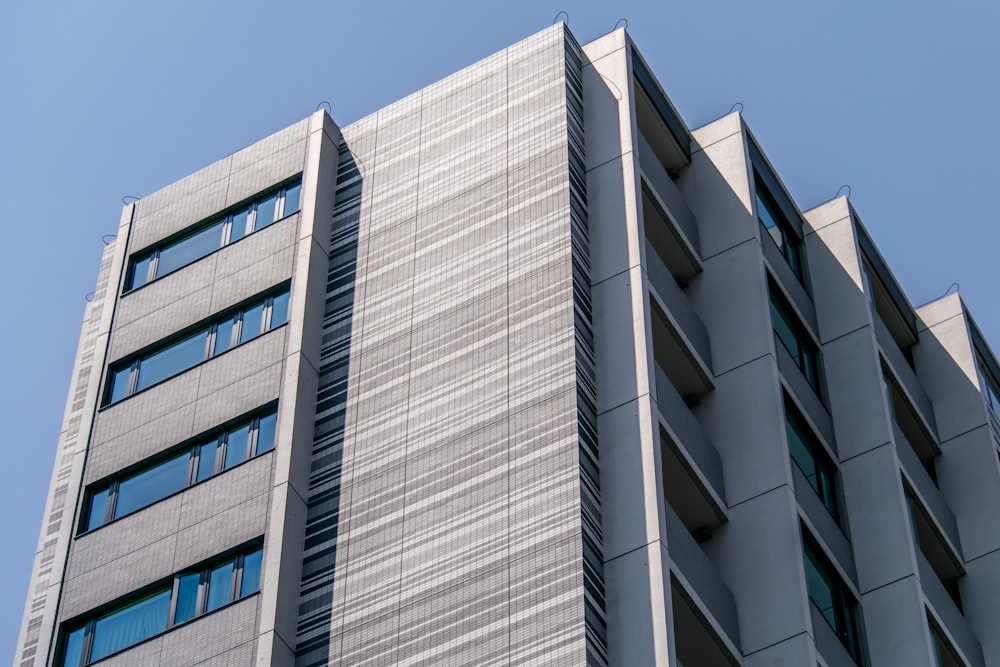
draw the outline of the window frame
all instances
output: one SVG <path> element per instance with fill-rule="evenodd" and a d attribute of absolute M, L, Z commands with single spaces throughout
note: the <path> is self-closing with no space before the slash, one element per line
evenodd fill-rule
<path fill-rule="evenodd" d="M 101 409 L 114 405 L 162 383 L 278 328 L 287 323 L 287 305 L 284 321 L 276 324 L 272 321 L 271 314 L 275 300 L 290 295 L 290 283 L 286 281 L 282 285 L 257 295 L 207 320 L 180 331 L 108 365 L 104 380 L 105 385 L 102 391 Z M 201 359 L 195 363 L 173 371 L 147 386 L 140 387 L 142 363 L 178 344 L 203 334 L 205 335 L 204 351 Z M 240 341 L 243 313 L 264 304 L 260 332 L 245 341 Z M 235 319 L 240 320 L 233 323 L 230 347 L 216 353 L 216 340 L 219 324 Z M 115 399 L 116 377 L 127 368 L 129 369 L 127 389 L 124 394 Z"/>
<path fill-rule="evenodd" d="M 214 215 L 133 254 L 129 257 L 122 290 L 122 296 L 128 295 L 157 280 L 173 273 L 185 267 L 282 220 L 301 211 L 301 201 L 302 173 L 293 178 L 258 193 L 248 199 L 220 214 Z M 218 246 L 208 252 L 186 262 L 162 274 L 158 274 L 161 253 L 190 239 L 220 223 L 222 224 Z M 259 226 L 256 221 L 258 206 L 272 197 L 276 196 L 274 220 Z M 233 240 L 232 229 L 235 217 L 248 211 L 245 232 L 240 236 Z M 298 188 L 298 205 L 295 210 L 285 211 L 288 192 Z M 137 267 L 147 260 L 146 276 L 142 283 L 135 284 Z"/>
<path fill-rule="evenodd" d="M 803 554 L 803 566 L 806 571 L 806 589 L 809 603 L 814 606 L 824 620 L 828 624 L 856 664 L 862 665 L 862 635 L 860 609 L 860 604 L 818 542 L 804 527 L 800 525 Z M 809 586 L 810 578 L 808 572 L 810 562 L 824 580 L 830 583 L 830 591 L 833 605 L 834 623 L 828 618 L 814 598 Z"/>
<path fill-rule="evenodd" d="M 274 441 L 264 452 L 259 451 L 261 422 L 271 417 L 277 418 L 277 403 L 273 402 L 251 412 L 147 459 L 98 482 L 88 485 L 84 492 L 84 498 L 77 531 L 78 536 L 88 534 L 121 519 L 132 515 L 254 459 L 275 449 Z M 185 456 L 185 451 L 188 458 L 187 473 L 184 486 L 123 514 L 116 514 L 118 507 L 118 494 L 123 483 L 154 470 L 166 463 Z M 226 468 L 226 449 L 229 435 L 249 425 L 247 456 L 241 461 Z M 214 458 L 212 472 L 200 480 L 202 449 L 213 444 Z M 107 496 L 102 520 L 99 524 L 91 526 L 94 498 L 106 492 Z"/>
<path fill-rule="evenodd" d="M 263 538 L 258 538 L 201 563 L 178 572 L 165 579 L 103 605 L 63 625 L 60 629 L 55 664 L 61 667 L 84 667 L 128 650 L 174 629 L 192 622 L 259 593 L 260 589 L 260 578 L 263 574 Z M 155 597 L 169 591 L 170 597 L 163 629 L 130 644 L 116 648 L 107 654 L 91 660 L 94 645 L 94 633 L 98 621 L 144 600 Z M 204 583 L 210 572 L 230 561 L 234 564 L 226 602 L 212 609 L 207 609 L 207 587 Z M 199 573 L 199 585 L 194 614 L 186 620 L 175 622 L 180 578 Z M 242 580 L 246 559 L 260 552 L 261 564 L 258 568 L 258 582 L 255 590 L 242 595 Z M 70 636 L 82 629 L 84 633 L 81 645 L 79 663 L 67 665 L 67 645 Z"/>
<path fill-rule="evenodd" d="M 821 401 L 825 400 L 821 353 L 819 346 L 775 281 L 768 275 L 768 286 L 770 313 L 773 334 L 789 354 L 807 382 Z M 790 350 L 775 325 L 775 313 L 777 313 L 795 338 L 800 350 L 799 354 Z"/>
<path fill-rule="evenodd" d="M 805 268 L 804 263 L 803 240 L 795 231 L 787 216 L 776 198 L 767 186 L 764 178 L 755 165 L 753 171 L 754 181 L 756 217 L 765 234 L 777 248 L 800 283 L 805 285 Z M 774 238 L 761 216 L 760 205 L 764 206 L 769 216 L 774 222 L 782 241 L 780 245 Z"/>
<path fill-rule="evenodd" d="M 795 456 L 791 443 L 789 429 L 797 434 L 804 448 L 812 459 L 817 471 L 816 475 L 818 488 L 810 482 L 811 487 L 838 526 L 843 528 L 842 496 L 839 483 L 839 470 L 833 458 L 788 395 L 783 393 L 783 406 L 785 418 L 786 437 L 791 461 L 809 481 L 809 476 Z M 828 497 L 824 492 L 830 493 Z"/>

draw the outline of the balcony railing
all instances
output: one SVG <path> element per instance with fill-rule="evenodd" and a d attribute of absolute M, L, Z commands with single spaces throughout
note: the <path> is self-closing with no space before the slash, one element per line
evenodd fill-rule
<path fill-rule="evenodd" d="M 700 259 L 700 242 L 697 221 L 681 194 L 657 157 L 652 147 L 641 133 L 638 133 L 639 141 L 639 159 L 641 168 L 651 188 L 659 197 L 666 207 L 668 216 L 675 224 Z"/>
<path fill-rule="evenodd" d="M 932 404 L 913 370 L 909 365 L 898 345 L 881 318 L 877 313 L 873 313 L 874 326 L 876 338 L 883 353 L 897 378 L 905 389 L 932 433 L 938 433 Z"/>
<path fill-rule="evenodd" d="M 658 364 L 654 364 L 655 370 L 655 381 L 658 409 L 675 435 L 678 447 L 692 463 L 696 470 L 707 482 L 719 498 L 725 503 L 725 491 L 721 460 L 717 451 L 706 435 L 703 428 L 687 406 L 665 373 Z"/>
<path fill-rule="evenodd" d="M 795 496 L 798 503 L 820 537 L 830 550 L 837 561 L 856 584 L 857 580 L 855 565 L 851 547 L 845 535 L 804 475 L 797 465 L 793 461 L 792 465 Z"/>
<path fill-rule="evenodd" d="M 858 667 L 853 659 L 833 629 L 814 604 L 809 602 L 815 641 L 817 651 L 829 667 Z"/>
<path fill-rule="evenodd" d="M 653 246 L 647 242 L 647 274 L 654 289 L 667 308 L 668 315 L 673 318 L 682 333 L 707 369 L 712 370 L 709 336 L 707 329 Z"/>
<path fill-rule="evenodd" d="M 959 536 L 956 519 L 945 502 L 941 494 L 924 467 L 916 453 L 896 423 L 893 421 L 893 431 L 896 444 L 897 454 L 905 473 L 931 515 L 932 520 L 950 543 L 950 549 L 960 560 L 961 556 Z"/>
<path fill-rule="evenodd" d="M 668 551 L 680 574 L 693 591 L 689 591 L 700 601 L 731 642 L 734 649 L 740 650 L 739 626 L 735 600 L 731 591 L 719 575 L 715 566 L 698 545 L 669 504 L 665 504 Z"/>
<path fill-rule="evenodd" d="M 919 575 L 923 592 L 939 618 L 944 628 L 948 633 L 956 647 L 963 653 L 964 657 L 972 667 L 986 667 L 980 643 L 972 632 L 966 620 L 949 595 L 924 555 L 917 548 L 916 553 Z"/>

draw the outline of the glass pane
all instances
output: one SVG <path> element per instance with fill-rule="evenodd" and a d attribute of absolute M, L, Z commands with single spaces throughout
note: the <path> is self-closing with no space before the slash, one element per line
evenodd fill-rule
<path fill-rule="evenodd" d="M 106 514 L 107 503 L 110 493 L 110 489 L 106 489 L 98 493 L 94 494 L 91 498 L 85 530 L 91 530 L 103 525 Z"/>
<path fill-rule="evenodd" d="M 786 414 L 786 432 L 791 456 L 815 491 L 820 493 L 820 483 L 818 477 L 819 472 L 811 450 L 797 424 L 792 423 Z"/>
<path fill-rule="evenodd" d="M 85 626 L 72 632 L 65 636 L 61 666 L 65 667 L 78 667 L 81 662 L 81 656 L 85 635 Z"/>
<path fill-rule="evenodd" d="M 220 221 L 162 250 L 161 249 L 157 269 L 157 277 L 162 276 L 201 258 L 219 248 L 221 244 L 224 221 Z"/>
<path fill-rule="evenodd" d="M 217 355 L 228 350 L 231 346 L 235 319 L 228 319 L 218 324 L 213 354 Z"/>
<path fill-rule="evenodd" d="M 257 336 L 261 333 L 264 304 L 262 303 L 245 310 L 242 319 L 242 325 L 239 342 L 243 343 Z"/>
<path fill-rule="evenodd" d="M 272 308 L 271 313 L 270 328 L 273 329 L 285 323 L 287 320 L 289 297 L 289 292 L 275 296 L 272 301 Z"/>
<path fill-rule="evenodd" d="M 248 226 L 250 209 L 249 207 L 233 214 L 230 235 L 230 243 L 240 239 L 248 233 Z"/>
<path fill-rule="evenodd" d="M 188 369 L 204 360 L 207 336 L 207 331 L 202 331 L 167 348 L 142 359 L 140 366 L 137 390 L 141 390 Z"/>
<path fill-rule="evenodd" d="M 193 618 L 197 612 L 197 597 L 201 574 L 200 572 L 179 576 L 178 594 L 174 620 L 175 624 L 184 622 Z"/>
<path fill-rule="evenodd" d="M 780 248 L 783 246 L 783 240 L 782 231 L 770 207 L 761 195 L 759 188 L 756 192 L 756 201 L 759 219 L 766 229 L 776 245 Z"/>
<path fill-rule="evenodd" d="M 97 620 L 94 631 L 90 661 L 95 661 L 166 630 L 171 593 L 170 589 L 165 589 Z"/>
<path fill-rule="evenodd" d="M 257 438 L 256 452 L 258 455 L 271 450 L 274 446 L 276 419 L 276 413 L 273 413 L 260 418 L 259 423 Z"/>
<path fill-rule="evenodd" d="M 225 458 L 224 469 L 228 469 L 246 460 L 248 456 L 249 434 L 250 426 L 249 424 L 238 429 L 231 431 L 228 435 Z"/>
<path fill-rule="evenodd" d="M 188 451 L 153 468 L 120 482 L 115 510 L 115 518 L 120 517 L 147 506 L 171 494 L 181 490 L 187 486 L 190 457 L 190 452 Z"/>
<path fill-rule="evenodd" d="M 113 372 L 110 380 L 111 384 L 108 403 L 113 403 L 123 398 L 128 395 L 129 381 L 131 370 L 131 364 Z"/>
<path fill-rule="evenodd" d="M 149 268 L 151 261 L 151 256 L 146 257 L 134 262 L 132 267 L 132 271 L 127 289 L 134 289 L 145 284 L 147 281 Z"/>
<path fill-rule="evenodd" d="M 215 470 L 217 442 L 213 442 L 203 445 L 199 449 L 199 457 L 197 475 L 196 479 L 200 482 L 214 474 Z"/>
<path fill-rule="evenodd" d="M 837 630 L 836 614 L 834 607 L 834 595 L 832 582 L 827 574 L 816 560 L 811 550 L 807 547 L 805 551 L 805 569 L 808 593 L 810 598 L 828 622 L 833 629 Z"/>
<path fill-rule="evenodd" d="M 283 215 L 287 216 L 298 211 L 300 203 L 300 194 L 301 184 L 299 183 L 287 188 L 285 192 L 285 198 L 284 202 Z"/>
<path fill-rule="evenodd" d="M 224 605 L 230 601 L 233 573 L 234 561 L 227 561 L 227 562 L 211 570 L 209 577 L 209 583 L 208 600 L 206 611 L 211 611 Z"/>
<path fill-rule="evenodd" d="M 255 231 L 261 229 L 275 222 L 277 198 L 277 193 L 257 203 L 257 209 L 254 227 Z"/>
<path fill-rule="evenodd" d="M 245 556 L 240 591 L 240 598 L 256 592 L 259 588 L 262 551 L 258 550 Z"/>
<path fill-rule="evenodd" d="M 771 303 L 771 312 L 773 329 L 796 363 L 801 369 L 800 349 L 799 342 L 794 329 L 791 323 L 785 316 L 784 310 L 776 304 L 772 294 Z"/>

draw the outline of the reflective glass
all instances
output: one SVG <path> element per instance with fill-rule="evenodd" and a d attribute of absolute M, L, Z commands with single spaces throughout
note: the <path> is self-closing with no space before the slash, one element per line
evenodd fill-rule
<path fill-rule="evenodd" d="M 264 304 L 262 303 L 248 309 L 243 312 L 242 323 L 239 342 L 243 343 L 259 335 L 262 330 L 262 321 L 264 309 Z"/>
<path fill-rule="evenodd" d="M 248 456 L 249 434 L 250 424 L 229 432 L 227 440 L 224 469 L 228 469 L 246 460 Z"/>
<path fill-rule="evenodd" d="M 204 445 L 199 448 L 199 459 L 196 479 L 200 482 L 215 474 L 215 468 L 217 443 L 214 441 Z"/>
<path fill-rule="evenodd" d="M 148 256 L 133 263 L 131 278 L 127 289 L 134 289 L 145 284 L 148 278 L 149 267 L 152 260 L 152 256 Z"/>
<path fill-rule="evenodd" d="M 254 552 L 246 555 L 244 559 L 242 576 L 239 596 L 242 597 L 255 593 L 259 588 L 262 552 L 260 549 Z"/>
<path fill-rule="evenodd" d="M 265 199 L 261 200 L 257 203 L 257 209 L 254 226 L 255 231 L 261 229 L 275 222 L 277 198 L 277 193 Z"/>
<path fill-rule="evenodd" d="M 119 485 L 115 510 L 115 518 L 120 517 L 147 506 L 186 487 L 187 483 L 190 458 L 190 452 L 188 451 L 144 472 L 124 480 Z"/>
<path fill-rule="evenodd" d="M 230 243 L 240 239 L 248 233 L 248 228 L 250 208 L 249 207 L 233 214 L 230 235 Z"/>
<path fill-rule="evenodd" d="M 806 547 L 805 552 L 805 569 L 807 586 L 809 597 L 829 623 L 834 630 L 839 630 L 836 617 L 833 583 L 818 561 L 810 548 Z"/>
<path fill-rule="evenodd" d="M 89 660 L 93 662 L 166 630 L 171 594 L 171 589 L 166 589 L 113 612 L 97 620 L 93 635 L 93 643 Z"/>
<path fill-rule="evenodd" d="M 258 455 L 273 449 L 274 445 L 276 418 L 276 413 L 273 413 L 260 418 L 258 427 L 256 451 Z"/>
<path fill-rule="evenodd" d="M 104 524 L 107 504 L 110 493 L 110 489 L 107 489 L 95 494 L 91 497 L 87 520 L 85 529 L 90 530 L 94 529 Z"/>
<path fill-rule="evenodd" d="M 786 414 L 786 430 L 791 456 L 815 491 L 820 494 L 819 470 L 812 453 L 797 425 L 792 423 Z"/>
<path fill-rule="evenodd" d="M 217 326 L 213 355 L 218 355 L 228 350 L 231 346 L 235 319 L 230 319 L 220 322 Z"/>
<path fill-rule="evenodd" d="M 758 187 L 756 194 L 756 201 L 759 219 L 766 229 L 774 242 L 781 249 L 784 242 L 782 231 L 770 207 L 763 198 Z"/>
<path fill-rule="evenodd" d="M 233 573 L 233 561 L 227 561 L 227 562 L 211 570 L 209 577 L 209 587 L 206 611 L 211 611 L 224 605 L 230 601 Z"/>
<path fill-rule="evenodd" d="M 273 297 L 272 304 L 270 324 L 270 328 L 273 329 L 285 323 L 287 320 L 289 297 L 289 293 L 287 292 Z"/>
<path fill-rule="evenodd" d="M 204 360 L 206 347 L 207 331 L 203 331 L 168 347 L 141 360 L 137 390 L 141 390 L 188 369 Z"/>
<path fill-rule="evenodd" d="M 177 600 L 174 618 L 174 624 L 182 623 L 195 617 L 197 611 L 197 597 L 201 574 L 200 572 L 179 576 Z"/>
<path fill-rule="evenodd" d="M 113 372 L 110 380 L 111 384 L 108 403 L 113 403 L 123 398 L 128 395 L 130 372 L 131 374 L 131 366 L 128 365 L 118 370 Z"/>
<path fill-rule="evenodd" d="M 286 189 L 284 202 L 283 215 L 287 216 L 298 211 L 300 204 L 300 197 L 301 183 L 289 187 Z"/>
<path fill-rule="evenodd" d="M 201 258 L 217 249 L 221 246 L 224 221 L 220 221 L 188 237 L 161 250 L 157 267 L 157 277 L 162 276 Z"/>
<path fill-rule="evenodd" d="M 63 667 L 78 667 L 81 662 L 81 657 L 85 636 L 86 627 L 84 626 L 72 632 L 65 636 L 64 645 L 61 663 Z"/>

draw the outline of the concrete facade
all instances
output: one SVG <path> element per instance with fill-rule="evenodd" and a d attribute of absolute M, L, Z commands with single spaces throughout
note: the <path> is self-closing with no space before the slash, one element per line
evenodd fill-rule
<path fill-rule="evenodd" d="M 801 213 L 738 113 L 690 131 L 624 29 L 581 46 L 561 23 L 348 126 L 339 127 L 322 111 L 124 208 L 118 238 L 105 249 L 94 298 L 87 309 L 15 664 L 360 665 L 373 664 L 764 665 L 1000 665 L 1000 425 L 989 387 L 1000 387 L 997 361 L 957 294 L 914 310 L 845 197 Z M 94 497 L 191 450 L 188 484 L 97 526 L 88 514 Z M 202 480 L 200 441 L 275 409 L 274 449 L 254 455 L 259 431 L 248 439 L 248 460 Z M 132 290 L 135 267 L 224 218 L 221 245 Z M 205 358 L 145 389 L 136 379 L 166 347 L 207 329 Z M 240 210 L 286 200 L 300 183 L 299 208 L 240 238 L 233 232 Z M 232 561 L 237 582 L 253 576 L 245 553 L 262 549 L 258 591 L 233 584 L 218 610 L 204 604 L 219 588 L 207 573 Z M 169 590 L 170 617 L 111 631 L 114 616 Z M 262 298 L 262 334 L 228 349 L 215 347 L 230 317 L 239 324 Z M 200 614 L 180 620 L 181 579 L 200 573 Z M 272 296 L 287 290 L 287 323 L 273 320 Z M 131 384 L 126 396 L 110 393 L 123 371 Z M 98 661 L 97 639 L 119 647 Z"/>

